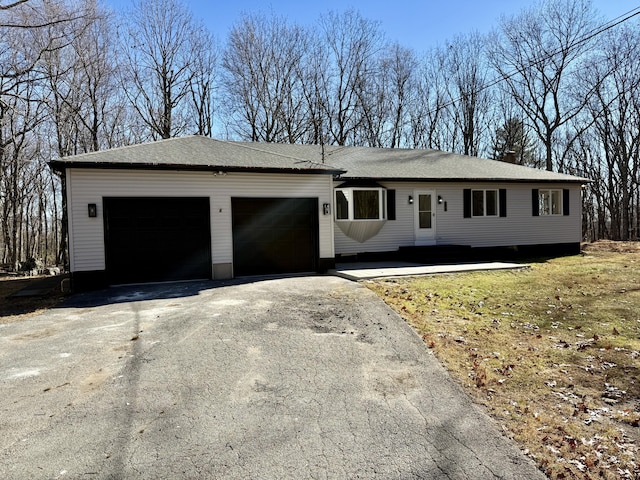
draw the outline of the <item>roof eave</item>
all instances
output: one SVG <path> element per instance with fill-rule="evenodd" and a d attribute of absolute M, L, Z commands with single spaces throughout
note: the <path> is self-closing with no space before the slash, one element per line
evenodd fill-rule
<path fill-rule="evenodd" d="M 392 182 L 453 182 L 476 183 L 496 182 L 507 183 L 570 183 L 585 184 L 590 183 L 593 181 L 585 178 L 551 179 L 536 179 L 514 178 L 495 177 L 479 178 L 449 177 L 445 178 L 437 177 L 377 177 L 361 176 L 341 175 L 335 179 L 342 181 L 353 180 L 370 180 Z"/>
<path fill-rule="evenodd" d="M 212 165 L 159 164 L 124 163 L 78 162 L 66 162 L 62 160 L 53 160 L 48 162 L 49 166 L 54 170 L 60 172 L 69 168 L 83 168 L 101 170 L 152 170 L 177 171 L 226 172 L 278 173 L 301 174 L 314 174 L 337 175 L 345 173 L 343 170 L 320 168 L 294 168 L 272 167 L 242 166 Z"/>

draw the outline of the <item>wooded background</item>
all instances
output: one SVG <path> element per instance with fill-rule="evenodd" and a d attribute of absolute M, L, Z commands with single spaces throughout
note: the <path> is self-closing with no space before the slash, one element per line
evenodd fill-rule
<path fill-rule="evenodd" d="M 421 53 L 386 39 L 378 23 L 353 10 L 325 13 L 307 28 L 273 14 L 248 14 L 238 19 L 224 40 L 208 30 L 180 0 L 134 0 L 127 15 L 116 15 L 98 1 L 0 0 L 0 263 L 13 270 L 38 263 L 66 265 L 67 259 L 60 180 L 45 163 L 58 157 L 190 134 L 237 140 L 407 148 L 430 148 L 502 160 L 508 151 L 516 152 L 517 163 L 587 177 L 593 181 L 584 188 L 583 239 L 638 240 L 640 228 L 640 38 L 639 7 L 614 20 L 604 21 L 589 0 L 550 0 L 502 19 L 488 35 L 471 32 L 443 40 L 442 46 Z"/>

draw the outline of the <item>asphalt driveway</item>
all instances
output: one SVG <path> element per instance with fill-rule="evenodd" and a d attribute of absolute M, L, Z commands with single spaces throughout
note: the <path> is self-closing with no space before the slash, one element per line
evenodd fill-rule
<path fill-rule="evenodd" d="M 69 304 L 23 321 L 0 326 L 0 478 L 143 479 L 169 478 L 296 479 L 372 478 L 389 479 L 546 479 L 453 383 L 416 334 L 376 296 L 361 285 L 334 277 L 297 277 L 225 285 L 213 282 L 118 288 L 72 297 Z"/>

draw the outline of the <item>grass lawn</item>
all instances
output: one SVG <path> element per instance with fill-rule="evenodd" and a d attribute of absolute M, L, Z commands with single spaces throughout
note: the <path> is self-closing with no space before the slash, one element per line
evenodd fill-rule
<path fill-rule="evenodd" d="M 367 286 L 376 292 L 420 333 L 426 344 L 460 383 L 495 419 L 507 435 L 511 436 L 551 479 L 640 478 L 640 244 L 599 242 L 585 248 L 582 255 L 532 262 L 528 270 L 466 273 L 365 282 Z"/>

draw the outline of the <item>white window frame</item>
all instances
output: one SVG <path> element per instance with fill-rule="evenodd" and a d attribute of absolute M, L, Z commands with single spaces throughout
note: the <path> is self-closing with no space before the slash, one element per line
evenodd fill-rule
<path fill-rule="evenodd" d="M 361 221 L 384 220 L 386 219 L 386 188 L 382 187 L 346 187 L 344 188 L 336 188 L 334 192 L 335 209 L 335 219 L 339 221 Z M 356 191 L 374 191 L 378 193 L 378 214 L 377 218 L 354 218 L 355 214 L 355 202 L 354 200 Z M 338 192 L 341 192 L 347 200 L 347 207 L 348 218 L 337 218 L 341 210 L 338 205 Z"/>
<path fill-rule="evenodd" d="M 471 213 L 472 217 L 498 217 L 500 214 L 500 200 L 499 189 L 471 189 Z M 483 193 L 483 210 L 482 214 L 478 215 L 475 214 L 475 197 L 474 193 L 481 192 Z M 495 213 L 487 214 L 487 192 L 495 192 Z"/>
<path fill-rule="evenodd" d="M 563 216 L 563 189 L 539 189 L 538 194 L 539 216 Z M 554 212 L 553 205 L 554 207 L 553 198 L 554 194 L 557 195 L 557 201 L 555 205 L 557 211 Z"/>

